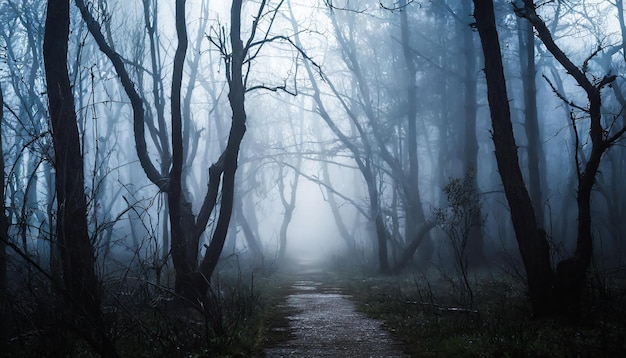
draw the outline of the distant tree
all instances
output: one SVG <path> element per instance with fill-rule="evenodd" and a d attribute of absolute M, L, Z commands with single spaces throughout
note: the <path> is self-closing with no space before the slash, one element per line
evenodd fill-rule
<path fill-rule="evenodd" d="M 332 131 L 353 156 L 357 166 L 366 184 L 369 204 L 369 212 L 366 216 L 374 224 L 378 255 L 379 265 L 380 272 L 389 272 L 390 269 L 387 255 L 387 233 L 380 204 L 380 199 L 378 189 L 378 179 L 376 176 L 371 149 L 371 145 L 359 122 L 354 122 L 355 116 L 350 117 L 354 126 L 361 136 L 359 137 L 362 143 L 356 141 L 343 131 L 333 119 L 327 109 L 322 97 L 322 92 L 320 88 L 311 64 L 305 61 L 304 65 L 313 89 L 312 97 L 316 106 L 316 111 Z M 298 47 L 303 48 L 299 39 L 296 20 L 292 18 L 292 23 L 294 27 L 295 37 L 295 42 Z M 348 106 L 346 102 L 342 100 L 341 105 L 349 113 Z M 327 82 L 333 88 L 332 84 L 327 78 Z M 337 98 L 342 99 L 336 93 Z"/>
<path fill-rule="evenodd" d="M 43 39 L 46 1 L 32 0 L 19 3 L 12 1 L 3 3 L 0 10 L 3 29 L 0 34 L 4 41 L 4 54 L 9 75 L 6 79 L 6 91 L 10 91 L 5 101 L 13 120 L 5 123 L 15 128 L 15 135 L 5 139 L 5 144 L 13 155 L 7 157 L 6 164 L 9 168 L 5 190 L 10 203 L 8 212 L 9 222 L 16 224 L 17 232 L 13 239 L 21 244 L 21 250 L 28 254 L 34 254 L 33 243 L 43 246 L 48 242 L 52 247 L 54 242 L 52 220 L 53 185 L 50 164 L 51 143 L 47 125 L 46 106 L 40 93 L 45 92 L 42 75 L 43 60 L 41 51 Z M 49 205 L 43 211 L 40 202 L 45 202 Z M 42 171 L 44 181 L 40 180 Z"/>
<path fill-rule="evenodd" d="M 49 0 L 48 4 L 44 38 L 43 51 L 50 116 L 53 134 L 55 178 L 57 198 L 57 238 L 62 264 L 63 279 L 69 306 L 74 315 L 69 324 L 79 331 L 100 355 L 107 357 L 116 357 L 117 353 L 106 332 L 100 308 L 100 298 L 99 285 L 95 270 L 94 250 L 89 235 L 86 215 L 87 207 L 84 189 L 84 167 L 80 144 L 80 140 L 74 107 L 74 100 L 69 78 L 67 61 L 70 19 L 70 7 L 69 0 Z"/>
<path fill-rule="evenodd" d="M 464 124 L 464 145 L 463 150 L 464 154 L 463 159 L 464 172 L 474 179 L 474 190 L 478 191 L 478 181 L 477 176 L 479 168 L 478 162 L 479 158 L 478 154 L 479 148 L 477 136 L 476 120 L 478 107 L 477 88 L 477 80 L 478 74 L 477 57 L 478 57 L 475 38 L 475 32 L 471 29 L 467 20 L 460 22 L 462 27 L 462 32 L 464 59 L 464 74 L 463 78 L 464 82 L 464 103 L 463 108 Z M 474 264 L 481 265 L 487 264 L 484 251 L 482 207 L 478 206 L 476 210 L 467 210 L 473 213 L 473 220 L 468 239 L 467 255 L 471 261 L 470 265 Z M 466 16 L 471 14 L 471 3 L 468 1 L 461 1 L 463 6 L 462 9 Z"/>
<path fill-rule="evenodd" d="M 518 30 L 517 28 L 519 46 L 521 73 L 524 97 L 524 127 L 527 140 L 528 170 L 528 183 L 529 191 L 537 219 L 537 222 L 540 228 L 544 228 L 543 198 L 546 188 L 541 184 L 545 182 L 540 169 L 544 170 L 543 174 L 545 177 L 545 157 L 540 132 L 537 105 L 537 97 L 535 53 L 535 43 L 532 25 L 527 21 L 518 21 Z"/>

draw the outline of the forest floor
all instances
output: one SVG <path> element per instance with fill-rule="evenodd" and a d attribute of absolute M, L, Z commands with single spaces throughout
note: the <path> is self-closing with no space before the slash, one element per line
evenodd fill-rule
<path fill-rule="evenodd" d="M 453 277 L 414 273 L 397 276 L 368 275 L 361 272 L 341 269 L 321 269 L 310 263 L 301 263 L 272 277 L 273 298 L 265 314 L 264 349 L 257 355 L 269 357 L 372 357 L 509 356 L 514 357 L 545 356 L 556 357 L 591 356 L 624 357 L 626 353 L 626 287 L 617 287 L 614 280 L 606 277 L 602 280 L 590 278 L 589 292 L 585 296 L 585 312 L 577 323 L 555 318 L 533 319 L 526 298 L 523 282 L 510 277 L 489 273 L 477 273 L 471 288 L 463 288 Z"/>
<path fill-rule="evenodd" d="M 401 346 L 382 326 L 382 321 L 369 318 L 363 313 L 357 312 L 355 304 L 338 279 L 331 273 L 315 267 L 311 263 L 301 262 L 283 278 L 281 298 L 272 310 L 268 324 L 269 328 L 266 347 L 264 353 L 266 357 L 405 357 Z"/>

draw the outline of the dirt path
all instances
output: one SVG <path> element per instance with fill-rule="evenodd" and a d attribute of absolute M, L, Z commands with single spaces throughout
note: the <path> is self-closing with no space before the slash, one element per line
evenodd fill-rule
<path fill-rule="evenodd" d="M 340 288 L 330 283 L 330 277 L 321 271 L 305 267 L 294 274 L 294 282 L 289 289 L 286 299 L 276 310 L 278 315 L 284 317 L 276 317 L 272 329 L 272 333 L 278 341 L 264 351 L 267 357 L 405 357 L 400 347 L 381 327 L 381 322 L 367 317 L 360 312 L 356 312 L 355 307 L 349 296 L 342 293 Z"/>

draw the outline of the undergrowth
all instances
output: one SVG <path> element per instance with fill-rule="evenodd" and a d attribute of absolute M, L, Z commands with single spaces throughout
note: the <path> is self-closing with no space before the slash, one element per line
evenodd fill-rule
<path fill-rule="evenodd" d="M 386 328 L 395 337 L 404 343 L 407 353 L 416 357 L 440 356 L 461 357 L 626 357 L 626 291 L 607 278 L 600 282 L 591 278 L 585 301 L 587 309 L 583 317 L 577 322 L 565 322 L 557 318 L 543 319 L 533 319 L 523 286 L 509 278 L 489 276 L 474 280 L 475 299 L 472 309 L 462 306 L 463 298 L 457 297 L 445 280 L 431 277 L 410 275 L 393 278 L 387 277 L 355 279 L 346 280 L 346 284 L 358 304 L 358 308 L 369 316 L 383 321 Z"/>
<path fill-rule="evenodd" d="M 125 357 L 240 357 L 259 356 L 265 340 L 268 313 L 276 298 L 274 284 L 268 275 L 254 276 L 250 273 L 245 277 L 239 272 L 225 272 L 212 279 L 209 297 L 210 306 L 200 310 L 188 307 L 181 303 L 170 289 L 132 280 L 106 282 L 104 286 L 106 290 L 102 306 L 106 326 L 120 356 Z M 95 357 L 96 355 L 86 343 L 82 333 L 74 328 L 63 309 L 64 302 L 42 283 L 31 283 L 28 292 L 13 291 L 13 295 L 6 300 L 4 310 L 10 311 L 10 322 L 7 326 L 10 339 L 0 351 L 0 357 Z"/>

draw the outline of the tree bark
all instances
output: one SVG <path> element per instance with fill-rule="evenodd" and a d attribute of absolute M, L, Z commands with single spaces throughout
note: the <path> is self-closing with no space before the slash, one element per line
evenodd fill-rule
<path fill-rule="evenodd" d="M 502 57 L 496 25 L 492 0 L 474 0 L 475 10 L 474 15 L 481 40 L 485 61 L 485 71 L 493 132 L 492 137 L 495 147 L 495 153 L 498 167 L 511 213 L 511 217 L 519 248 L 526 272 L 529 294 L 534 314 L 539 316 L 551 313 L 553 306 L 552 296 L 554 277 L 550 260 L 549 245 L 544 232 L 538 227 L 534 210 L 520 170 L 516 144 L 514 138 L 502 61 Z"/>
<path fill-rule="evenodd" d="M 115 349 L 106 334 L 100 308 L 100 293 L 94 267 L 94 251 L 88 234 L 86 197 L 84 191 L 84 167 L 76 116 L 74 110 L 74 101 L 68 74 L 67 60 L 70 18 L 69 9 L 69 0 L 48 0 L 43 51 L 55 159 L 54 164 L 56 173 L 55 188 L 57 195 L 57 238 L 62 261 L 62 268 L 65 287 L 72 311 L 82 322 L 78 324 L 88 329 L 83 335 L 101 356 L 113 357 L 117 356 Z"/>
<path fill-rule="evenodd" d="M 399 259 L 394 266 L 392 272 L 395 273 L 400 273 L 407 265 L 415 253 L 417 249 L 421 244 L 425 237 L 430 231 L 433 228 L 437 225 L 437 221 L 425 221 L 419 229 L 420 230 L 416 231 L 413 237 L 407 238 L 409 243 L 404 249 Z"/>

